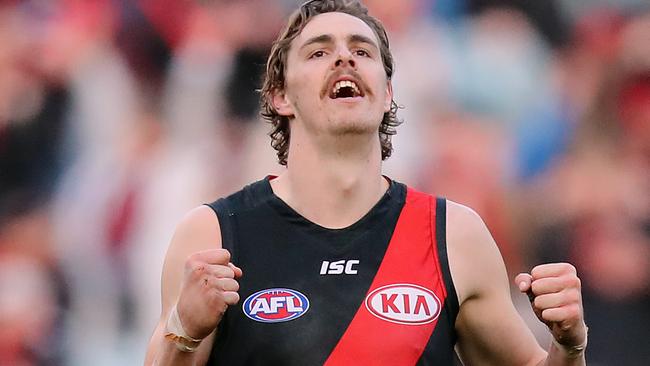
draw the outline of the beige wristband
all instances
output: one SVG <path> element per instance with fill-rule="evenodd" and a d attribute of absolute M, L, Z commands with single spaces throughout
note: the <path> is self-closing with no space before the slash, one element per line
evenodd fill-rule
<path fill-rule="evenodd" d="M 178 349 L 183 352 L 195 352 L 202 340 L 193 338 L 188 335 L 183 327 L 178 314 L 176 306 L 174 306 L 171 311 L 166 324 L 166 333 L 164 337 L 175 344 Z"/>

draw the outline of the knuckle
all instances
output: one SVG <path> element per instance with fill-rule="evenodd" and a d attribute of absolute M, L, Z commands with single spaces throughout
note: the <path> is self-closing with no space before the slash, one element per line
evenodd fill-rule
<path fill-rule="evenodd" d="M 220 266 L 215 267 L 214 273 L 216 277 L 229 279 L 234 278 L 234 272 L 231 268 L 224 266 L 220 265 Z"/>
<path fill-rule="evenodd" d="M 199 262 L 201 258 L 200 253 L 196 252 L 187 256 L 186 263 L 190 263 Z"/>
<path fill-rule="evenodd" d="M 210 292 L 212 292 L 216 289 L 217 290 L 219 290 L 220 286 L 220 284 L 216 278 L 212 277 L 208 279 L 207 280 L 207 281 L 209 285 L 207 289 L 206 290 Z"/>
<path fill-rule="evenodd" d="M 576 304 L 569 306 L 566 311 L 567 315 L 567 319 L 573 320 L 579 318 L 580 316 L 580 307 Z"/>
<path fill-rule="evenodd" d="M 226 292 L 231 291 L 232 285 L 229 279 L 222 279 L 220 283 L 220 290 L 224 292 Z"/>
<path fill-rule="evenodd" d="M 566 287 L 569 288 L 578 289 L 578 291 L 581 287 L 581 282 L 579 278 L 577 276 L 573 275 L 571 276 L 569 276 L 565 281 Z"/>
<path fill-rule="evenodd" d="M 582 314 L 582 307 L 578 304 L 576 304 L 571 307 L 573 312 L 573 316 L 577 318 L 581 316 Z"/>
<path fill-rule="evenodd" d="M 205 264 L 201 262 L 195 261 L 191 263 L 190 268 L 191 272 L 194 274 L 198 275 L 202 274 L 205 270 Z"/>
<path fill-rule="evenodd" d="M 553 309 L 546 309 L 540 312 L 543 319 L 547 321 L 551 321 L 553 319 L 555 311 L 554 313 Z"/>
<path fill-rule="evenodd" d="M 541 284 L 537 281 L 533 281 L 531 284 L 531 290 L 532 290 L 534 294 L 538 294 L 541 288 Z"/>
<path fill-rule="evenodd" d="M 214 282 L 214 288 L 220 292 L 226 291 L 225 290 L 227 286 L 224 280 L 225 279 L 215 279 Z"/>
<path fill-rule="evenodd" d="M 186 260 L 184 264 L 185 269 L 189 271 L 191 271 L 193 267 L 194 263 L 196 263 L 196 261 L 191 257 L 193 256 L 189 256 Z"/>
<path fill-rule="evenodd" d="M 566 270 L 570 273 L 575 274 L 573 275 L 577 274 L 577 270 L 575 266 L 569 263 L 563 263 L 564 266 Z"/>
<path fill-rule="evenodd" d="M 218 252 L 219 254 L 223 259 L 226 262 L 230 261 L 231 257 L 231 256 L 230 252 L 226 249 L 220 248 L 222 249 L 218 249 Z"/>
<path fill-rule="evenodd" d="M 227 278 L 216 279 L 216 286 L 215 286 L 219 291 L 224 292 L 235 292 L 239 290 L 239 283 L 233 279 Z"/>
<path fill-rule="evenodd" d="M 531 276 L 534 278 L 539 278 L 544 267 L 544 265 L 537 265 L 539 266 L 535 266 L 531 271 Z"/>
<path fill-rule="evenodd" d="M 229 267 L 224 267 L 225 269 L 224 277 L 229 278 L 231 279 L 235 277 L 235 273 L 233 269 Z"/>
<path fill-rule="evenodd" d="M 567 303 L 572 304 L 579 302 L 580 298 L 580 293 L 574 289 L 566 291 L 566 295 Z"/>
<path fill-rule="evenodd" d="M 538 295 L 544 292 L 545 288 L 547 287 L 546 282 L 548 281 L 540 280 L 536 280 L 531 283 L 531 288 L 534 294 Z"/>
<path fill-rule="evenodd" d="M 228 288 L 230 291 L 237 292 L 239 289 L 239 285 L 238 281 L 234 280 L 235 279 L 230 279 L 228 282 Z"/>
<path fill-rule="evenodd" d="M 185 263 L 185 267 L 186 271 L 190 273 L 192 275 L 199 275 L 203 273 L 205 269 L 205 264 L 202 262 L 190 257 Z"/>
<path fill-rule="evenodd" d="M 233 291 L 231 299 L 231 304 L 237 304 L 235 303 L 239 302 L 240 298 L 239 294 Z"/>
<path fill-rule="evenodd" d="M 577 302 L 580 304 L 582 303 L 582 291 L 579 289 L 574 289 L 574 290 L 576 297 Z"/>
<path fill-rule="evenodd" d="M 570 289 L 563 291 L 563 303 L 568 305 L 575 304 L 579 299 L 579 295 L 577 291 Z"/>

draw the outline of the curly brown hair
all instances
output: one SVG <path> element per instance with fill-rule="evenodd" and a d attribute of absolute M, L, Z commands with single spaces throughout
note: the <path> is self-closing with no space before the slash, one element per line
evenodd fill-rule
<path fill-rule="evenodd" d="M 272 103 L 273 93 L 278 90 L 283 90 L 285 86 L 285 75 L 287 58 L 291 43 L 300 33 L 311 19 L 320 14 L 331 12 L 341 12 L 357 17 L 366 23 L 374 32 L 379 40 L 382 60 L 387 77 L 390 81 L 394 71 L 393 59 L 389 47 L 388 37 L 382 24 L 375 18 L 368 14 L 367 8 L 357 0 L 313 0 L 305 3 L 290 16 L 286 25 L 278 38 L 273 44 L 267 64 L 261 94 L 261 116 L 272 124 L 272 129 L 269 134 L 271 138 L 271 145 L 277 152 L 278 160 L 281 165 L 287 165 L 287 161 L 290 137 L 290 131 L 289 118 L 278 114 Z M 393 99 L 390 110 L 384 114 L 379 129 L 379 135 L 381 146 L 382 160 L 388 159 L 393 150 L 391 137 L 396 134 L 396 127 L 402 123 L 397 117 L 397 111 L 399 107 Z"/>

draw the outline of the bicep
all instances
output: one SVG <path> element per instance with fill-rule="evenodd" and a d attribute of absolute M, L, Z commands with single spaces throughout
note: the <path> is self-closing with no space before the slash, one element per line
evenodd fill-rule
<path fill-rule="evenodd" d="M 448 245 L 450 267 L 459 296 L 460 308 L 456 323 L 458 338 L 457 348 L 462 361 L 469 365 L 479 364 L 484 365 L 523 365 L 536 364 L 546 355 L 516 310 L 510 298 L 509 283 L 504 263 L 495 242 L 479 216 L 466 207 L 450 202 L 448 206 Z"/>
<path fill-rule="evenodd" d="M 545 353 L 539 346 L 534 337 L 508 299 L 502 299 L 498 296 L 491 295 L 472 298 L 464 302 L 460 309 L 456 324 L 456 328 L 459 335 L 457 349 L 460 357 L 466 365 L 535 365 L 545 358 Z"/>
<path fill-rule="evenodd" d="M 161 286 L 162 308 L 163 310 L 161 316 L 165 318 L 167 314 L 175 304 L 179 296 L 185 268 L 185 263 L 188 257 L 194 253 L 210 249 L 218 249 L 222 247 L 220 228 L 218 219 L 215 213 L 208 206 L 200 206 L 189 212 L 181 221 L 177 227 L 168 249 L 163 267 Z"/>

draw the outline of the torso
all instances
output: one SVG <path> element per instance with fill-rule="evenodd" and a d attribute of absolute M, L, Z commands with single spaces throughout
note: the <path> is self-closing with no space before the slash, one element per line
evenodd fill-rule
<path fill-rule="evenodd" d="M 221 227 L 223 247 L 231 251 L 233 262 L 243 269 L 244 275 L 240 280 L 240 304 L 229 308 L 219 326 L 209 365 L 352 365 L 453 365 L 455 337 L 454 324 L 458 309 L 457 296 L 449 273 L 445 239 L 445 201 L 414 191 L 399 183 L 392 181 L 387 192 L 368 214 L 351 226 L 341 229 L 327 229 L 305 219 L 274 195 L 268 180 L 262 180 L 225 199 L 220 200 L 210 205 L 217 213 Z"/>

